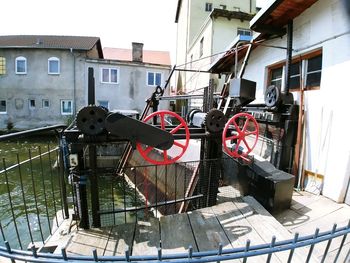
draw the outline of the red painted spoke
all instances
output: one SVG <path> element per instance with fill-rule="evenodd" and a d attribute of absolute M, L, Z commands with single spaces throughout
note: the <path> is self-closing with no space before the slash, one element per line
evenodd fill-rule
<path fill-rule="evenodd" d="M 155 148 L 151 146 L 148 146 L 144 151 L 144 152 L 147 156 L 149 152 Z"/>
<path fill-rule="evenodd" d="M 249 123 L 249 119 L 247 118 L 242 129 L 243 132 L 245 132 Z"/>
<path fill-rule="evenodd" d="M 247 132 L 243 135 L 247 136 L 252 135 L 256 135 L 257 133 L 256 129 L 255 131 L 249 132 Z"/>
<path fill-rule="evenodd" d="M 240 133 L 241 131 L 235 120 L 233 120 L 233 123 L 235 127 L 236 131 Z"/>
<path fill-rule="evenodd" d="M 243 141 L 246 146 L 249 152 L 250 150 L 251 152 L 251 149 L 247 142 L 246 141 L 244 137 Z"/>
<path fill-rule="evenodd" d="M 242 140 L 240 137 L 238 140 L 234 151 L 237 152 L 238 152 L 239 146 Z"/>
<path fill-rule="evenodd" d="M 164 161 L 168 161 L 168 159 L 167 150 L 165 150 L 163 151 Z"/>
<path fill-rule="evenodd" d="M 165 114 L 163 113 L 164 114 L 160 114 L 161 129 L 164 130 L 165 130 Z"/>
<path fill-rule="evenodd" d="M 173 144 L 183 149 L 185 149 L 186 146 L 182 144 L 178 143 L 180 142 L 174 141 L 174 143 Z"/>
<path fill-rule="evenodd" d="M 172 134 L 173 134 L 177 132 L 182 126 L 183 128 L 183 124 L 182 123 L 180 124 L 169 132 Z"/>
<path fill-rule="evenodd" d="M 235 136 L 226 137 L 225 141 L 226 140 L 231 140 L 236 139 L 240 136 L 237 135 L 233 135 Z"/>

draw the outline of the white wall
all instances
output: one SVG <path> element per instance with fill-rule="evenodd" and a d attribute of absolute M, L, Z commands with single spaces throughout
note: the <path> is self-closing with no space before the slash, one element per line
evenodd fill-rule
<path fill-rule="evenodd" d="M 345 193 L 350 174 L 350 143 L 347 137 L 349 126 L 348 118 L 350 111 L 348 104 L 350 92 L 350 24 L 340 0 L 320 0 L 294 20 L 294 30 L 293 57 L 322 47 L 323 59 L 323 65 L 320 90 L 305 92 L 306 130 L 307 135 L 305 169 L 325 176 L 323 190 L 324 195 L 338 202 L 344 201 Z M 248 64 L 244 78 L 257 81 L 257 101 L 263 101 L 263 93 L 267 79 L 267 66 L 284 60 L 286 56 L 285 50 L 263 47 L 258 47 L 253 51 Z M 286 37 L 277 40 L 269 41 L 268 44 L 282 46 L 286 46 Z M 299 95 L 295 94 L 295 98 L 298 102 Z"/>

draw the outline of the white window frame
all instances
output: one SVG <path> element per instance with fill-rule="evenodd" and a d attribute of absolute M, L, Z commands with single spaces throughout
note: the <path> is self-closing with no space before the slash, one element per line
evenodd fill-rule
<path fill-rule="evenodd" d="M 100 102 L 107 102 L 107 108 L 109 111 L 109 105 L 110 107 L 109 102 L 108 100 L 98 100 L 98 105 L 100 106 L 104 106 L 100 104 L 102 103 Z"/>
<path fill-rule="evenodd" d="M 250 29 L 242 28 L 237 28 L 237 35 L 248 36 L 252 36 L 252 31 Z M 249 32 L 249 35 L 243 34 L 243 35 L 238 33 L 241 31 L 242 32 Z"/>
<path fill-rule="evenodd" d="M 207 12 L 211 12 L 213 9 L 213 4 L 210 2 L 206 2 L 205 5 L 205 11 Z"/>
<path fill-rule="evenodd" d="M 15 70 L 16 74 L 20 75 L 27 74 L 27 59 L 25 57 L 21 56 L 17 57 L 16 56 L 15 63 Z M 24 61 L 25 69 L 25 71 L 24 72 L 20 72 L 16 69 L 18 69 L 18 65 L 17 65 L 19 61 Z"/>
<path fill-rule="evenodd" d="M 60 73 L 60 59 L 56 57 L 50 57 L 48 60 L 48 74 L 51 75 L 59 75 Z M 56 72 L 50 72 L 50 62 L 51 62 L 54 61 L 58 63 L 58 71 Z"/>
<path fill-rule="evenodd" d="M 159 74 L 160 74 L 160 78 L 161 77 L 159 86 L 161 86 L 162 85 L 163 75 L 161 72 L 151 71 L 147 71 L 147 75 L 146 82 L 147 86 L 151 86 L 153 87 L 157 86 L 156 81 L 156 75 Z M 150 73 L 154 74 L 153 80 L 154 84 L 152 85 L 153 84 L 149 84 L 148 78 L 149 80 L 149 75 Z"/>
<path fill-rule="evenodd" d="M 35 109 L 36 107 L 36 100 L 34 99 L 29 99 L 28 101 L 28 105 L 29 109 Z M 34 106 L 32 106 L 32 103 L 30 102 L 34 101 Z"/>
<path fill-rule="evenodd" d="M 50 100 L 48 99 L 43 99 L 42 102 L 42 108 L 47 108 L 45 109 L 50 108 Z M 47 101 L 48 102 L 48 106 L 45 106 L 45 102 Z"/>
<path fill-rule="evenodd" d="M 61 101 L 60 99 L 60 107 L 61 115 L 73 115 L 73 105 L 74 107 L 73 103 L 73 100 L 66 100 L 62 99 Z M 64 112 L 63 109 L 63 103 L 65 102 L 71 102 L 71 112 Z"/>
<path fill-rule="evenodd" d="M 1 56 L 0 57 L 0 68 L 1 66 L 0 72 L 0 76 L 2 75 L 6 75 L 6 58 Z"/>
<path fill-rule="evenodd" d="M 4 101 L 5 103 L 5 111 L 0 111 L 0 114 L 7 114 L 7 100 L 3 99 L 0 99 L 0 103 Z"/>
<path fill-rule="evenodd" d="M 119 68 L 113 67 L 104 67 L 100 69 L 100 79 L 101 83 L 110 84 L 119 84 Z M 112 70 L 116 70 L 117 72 L 117 82 L 112 82 L 111 79 L 111 72 Z M 103 70 L 108 70 L 108 81 L 103 81 Z"/>

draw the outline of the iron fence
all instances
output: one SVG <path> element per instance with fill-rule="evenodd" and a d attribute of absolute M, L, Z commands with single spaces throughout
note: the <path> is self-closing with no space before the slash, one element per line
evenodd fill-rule
<path fill-rule="evenodd" d="M 320 262 L 350 262 L 350 252 L 343 249 L 347 237 L 350 232 L 350 220 L 347 226 L 338 228 L 335 224 L 330 231 L 319 233 L 319 229 L 315 229 L 315 234 L 301 237 L 296 233 L 293 239 L 276 242 L 276 238 L 273 236 L 270 243 L 251 246 L 251 241 L 247 240 L 245 246 L 238 248 L 228 249 L 224 249 L 220 243 L 217 250 L 198 252 L 194 252 L 192 246 L 190 245 L 187 253 L 167 254 L 162 254 L 162 248 L 159 246 L 157 255 L 148 255 L 134 256 L 130 255 L 129 249 L 125 249 L 125 256 L 98 256 L 96 249 L 93 249 L 90 256 L 68 255 L 64 247 L 60 254 L 38 253 L 34 245 L 29 251 L 12 249 L 7 241 L 5 241 L 5 247 L 0 247 L 0 256 L 13 260 L 17 260 L 29 262 L 122 262 L 175 262 L 179 263 L 186 262 L 195 262 L 199 263 L 206 262 L 219 262 L 229 260 L 238 259 L 245 263 L 250 259 L 255 260 L 252 257 L 266 255 L 266 262 L 270 262 L 273 254 L 283 251 L 289 251 L 288 262 L 293 262 L 293 258 L 295 250 L 302 247 L 308 247 L 307 253 L 304 256 L 305 262 L 312 262 L 311 259 L 315 245 L 326 241 L 326 246 Z M 326 261 L 330 246 L 332 242 L 335 238 L 340 238 L 340 245 L 332 261 Z M 346 254 L 342 259 L 342 261 L 338 261 L 342 252 Z"/>

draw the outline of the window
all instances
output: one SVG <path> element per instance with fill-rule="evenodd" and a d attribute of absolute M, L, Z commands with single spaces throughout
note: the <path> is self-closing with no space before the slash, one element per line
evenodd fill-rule
<path fill-rule="evenodd" d="M 61 100 L 61 114 L 64 115 L 72 115 L 73 113 L 73 104 L 72 100 Z"/>
<path fill-rule="evenodd" d="M 225 5 L 220 5 L 220 7 L 224 10 L 228 9 L 227 8 L 227 6 Z"/>
<path fill-rule="evenodd" d="M 43 99 L 42 102 L 42 108 L 49 108 L 50 107 L 50 103 L 48 99 Z"/>
<path fill-rule="evenodd" d="M 17 57 L 15 61 L 15 70 L 16 74 L 27 74 L 27 61 L 25 57 Z"/>
<path fill-rule="evenodd" d="M 7 105 L 6 100 L 0 100 L 0 114 L 4 114 L 7 113 Z"/>
<path fill-rule="evenodd" d="M 247 36 L 251 36 L 252 35 L 251 30 L 247 29 L 238 28 L 237 31 L 237 35 Z"/>
<path fill-rule="evenodd" d="M 30 99 L 29 102 L 29 107 L 30 109 L 34 109 L 36 107 L 36 103 L 35 99 Z"/>
<path fill-rule="evenodd" d="M 210 12 L 212 11 L 212 3 L 206 3 L 205 6 L 205 11 Z"/>
<path fill-rule="evenodd" d="M 203 53 L 204 38 L 203 36 L 201 40 L 200 39 L 200 44 L 199 57 L 202 57 Z"/>
<path fill-rule="evenodd" d="M 98 100 L 98 105 L 103 107 L 109 110 L 109 102 L 104 100 L 100 100 L 99 102 Z"/>
<path fill-rule="evenodd" d="M 60 74 L 60 60 L 56 57 L 50 57 L 48 60 L 48 74 Z"/>
<path fill-rule="evenodd" d="M 322 68 L 322 51 L 318 50 L 309 54 L 304 55 L 294 58 L 290 68 L 290 78 L 289 87 L 290 91 L 296 91 L 300 90 L 301 82 L 301 77 L 305 86 L 304 89 L 307 90 L 319 89 L 320 88 Z M 274 85 L 281 89 L 284 82 L 285 74 L 285 61 L 273 67 L 269 68 L 269 78 L 268 85 Z"/>
<path fill-rule="evenodd" d="M 101 82 L 103 83 L 118 84 L 118 69 L 114 68 L 102 68 L 101 71 Z"/>
<path fill-rule="evenodd" d="M 147 85 L 152 86 L 159 86 L 161 85 L 161 81 L 162 77 L 161 73 L 149 72 L 148 71 L 147 81 Z"/>
<path fill-rule="evenodd" d="M 6 59 L 4 57 L 0 57 L 0 75 L 2 75 L 6 74 Z"/>

